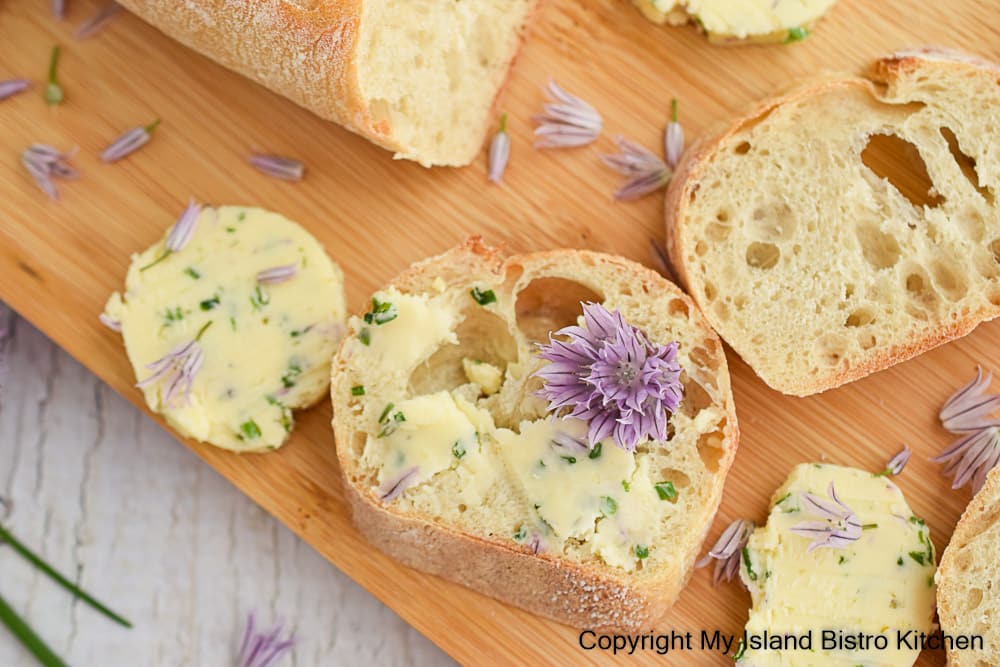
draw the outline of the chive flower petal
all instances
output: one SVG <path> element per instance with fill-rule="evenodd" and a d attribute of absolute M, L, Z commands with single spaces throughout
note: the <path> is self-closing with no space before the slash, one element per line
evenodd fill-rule
<path fill-rule="evenodd" d="M 114 141 L 101 153 L 100 157 L 104 162 L 113 163 L 129 155 L 148 143 L 151 138 L 151 128 L 155 127 L 155 123 L 150 126 L 135 127 L 128 130 L 120 136 Z"/>
<path fill-rule="evenodd" d="M 294 634 L 284 639 L 280 639 L 283 629 L 283 625 L 279 623 L 269 631 L 258 630 L 255 615 L 251 612 L 248 616 L 247 624 L 245 628 L 238 656 L 238 667 L 269 667 L 275 663 L 291 651 L 295 644 Z"/>
<path fill-rule="evenodd" d="M 203 326 L 194 339 L 179 344 L 166 355 L 145 367 L 151 371 L 150 375 L 135 385 L 140 388 L 159 383 L 164 390 L 162 397 L 164 405 L 170 407 L 190 404 L 190 395 L 193 383 L 204 362 L 204 353 L 199 341 L 202 335 L 212 322 L 210 321 Z M 184 398 L 181 402 L 174 402 L 179 394 Z"/>
<path fill-rule="evenodd" d="M 122 326 L 121 322 L 102 312 L 99 316 L 99 321 L 107 328 L 115 332 L 122 332 Z"/>
<path fill-rule="evenodd" d="M 501 123 L 500 128 L 494 136 L 490 146 L 488 158 L 488 181 L 496 183 L 501 181 L 505 170 L 509 160 L 511 147 L 510 137 L 506 130 L 507 114 L 503 114 L 501 118 Z"/>
<path fill-rule="evenodd" d="M 20 78 L 15 79 L 0 81 L 0 101 L 4 100 L 25 91 L 30 87 L 31 83 L 30 79 Z"/>
<path fill-rule="evenodd" d="M 403 471 L 399 474 L 383 483 L 379 491 L 381 501 L 386 502 L 391 502 L 400 496 L 406 489 L 415 484 L 419 471 L 418 467 L 414 466 Z"/>
<path fill-rule="evenodd" d="M 97 12 L 77 26 L 74 32 L 74 38 L 78 40 L 88 39 L 103 30 L 114 18 L 120 14 L 122 10 L 122 6 L 116 2 L 112 1 L 99 8 Z"/>
<path fill-rule="evenodd" d="M 182 213 L 168 234 L 165 244 L 167 251 L 172 253 L 181 251 L 192 238 L 200 215 L 203 207 L 191 198 L 188 205 Z"/>
<path fill-rule="evenodd" d="M 651 342 L 644 332 L 628 324 L 619 311 L 610 312 L 599 304 L 586 302 L 583 306 L 584 326 L 570 326 L 550 335 L 549 343 L 540 347 L 539 358 L 549 362 L 534 374 L 545 382 L 539 395 L 549 401 L 548 410 L 559 416 L 581 419 L 588 422 L 588 445 L 592 448 L 605 438 L 612 437 L 616 445 L 631 453 L 643 439 L 666 440 L 668 416 L 678 409 L 682 396 L 676 341 L 662 345 Z"/>
<path fill-rule="evenodd" d="M 931 461 L 946 464 L 943 474 L 953 476 L 952 489 L 958 489 L 970 482 L 974 493 L 982 487 L 990 471 L 1000 463 L 1000 421 L 989 417 L 1000 405 L 1000 395 L 985 393 L 992 380 L 992 372 L 984 375 L 981 367 L 977 367 L 976 377 L 957 391 L 946 401 L 939 414 L 943 428 L 961 437 Z"/>
<path fill-rule="evenodd" d="M 256 280 L 258 284 L 267 285 L 272 285 L 285 282 L 296 276 L 297 272 L 297 264 L 291 264 L 273 267 L 256 273 Z"/>
<path fill-rule="evenodd" d="M 297 181 L 303 179 L 305 167 L 301 162 L 293 159 L 274 155 L 260 154 L 253 154 L 249 159 L 250 164 L 257 168 L 261 172 L 273 177 L 284 180 Z"/>
<path fill-rule="evenodd" d="M 746 547 L 750 536 L 756 527 L 754 521 L 743 519 L 737 519 L 728 526 L 705 556 L 696 563 L 696 568 L 702 568 L 714 560 L 713 585 L 717 585 L 721 581 L 731 581 L 736 575 L 739 569 L 742 550 Z"/>
<path fill-rule="evenodd" d="M 801 493 L 801 507 L 819 520 L 801 522 L 790 528 L 791 532 L 801 536 L 814 538 L 807 551 L 823 547 L 842 548 L 858 540 L 864 528 L 855 512 L 840 500 L 836 493 L 834 484 L 832 481 L 828 487 L 829 500 L 809 493 Z"/>
<path fill-rule="evenodd" d="M 614 194 L 616 200 L 636 200 L 666 186 L 672 174 L 671 170 L 664 161 L 643 146 L 619 136 L 616 141 L 620 153 L 600 156 L 606 165 L 624 175 L 626 179 Z"/>
<path fill-rule="evenodd" d="M 63 153 L 50 145 L 42 144 L 34 144 L 22 152 L 21 159 L 22 164 L 38 185 L 50 199 L 58 199 L 58 192 L 52 179 L 73 179 L 79 177 L 78 173 L 68 162 L 73 154 Z"/>
<path fill-rule="evenodd" d="M 912 451 L 909 447 L 905 447 L 888 461 L 884 470 L 880 475 L 887 476 L 897 476 L 902 472 L 912 455 Z"/>
<path fill-rule="evenodd" d="M 536 124 L 535 135 L 539 138 L 535 144 L 535 148 L 563 148 L 583 146 L 591 143 L 599 137 L 603 128 L 603 121 L 599 113 L 589 104 L 583 100 L 566 92 L 552 80 L 545 89 L 551 101 L 543 106 L 543 113 L 532 117 Z"/>
<path fill-rule="evenodd" d="M 683 152 L 685 142 L 683 128 L 678 121 L 678 104 L 676 99 L 672 99 L 672 117 L 666 128 L 664 141 L 665 149 L 666 163 L 671 169 L 675 169 Z"/>

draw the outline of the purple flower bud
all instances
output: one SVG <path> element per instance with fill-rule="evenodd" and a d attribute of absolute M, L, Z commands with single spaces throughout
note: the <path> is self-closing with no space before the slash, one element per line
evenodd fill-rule
<path fill-rule="evenodd" d="M 121 322 L 102 312 L 99 316 L 99 321 L 107 328 L 115 332 L 122 332 L 122 327 Z"/>
<path fill-rule="evenodd" d="M 110 163 L 115 162 L 134 152 L 149 142 L 153 131 L 159 124 L 161 120 L 157 119 L 148 126 L 132 128 L 121 135 L 101 153 L 100 158 L 104 161 Z"/>
<path fill-rule="evenodd" d="M 665 134 L 665 153 L 667 165 L 672 169 L 676 168 L 684 149 L 684 134 L 683 129 L 678 120 L 678 104 L 676 99 L 672 99 L 672 120 L 667 126 Z"/>
<path fill-rule="evenodd" d="M 642 146 L 619 136 L 616 140 L 619 150 L 618 154 L 600 156 L 605 164 L 627 177 L 624 182 L 614 195 L 617 200 L 634 200 L 656 191 L 666 185 L 671 175 L 671 171 L 661 159 Z"/>
<path fill-rule="evenodd" d="M 249 159 L 250 164 L 254 166 L 263 173 L 273 177 L 285 180 L 297 181 L 302 179 L 304 175 L 304 165 L 299 161 L 289 158 L 274 155 L 254 154 Z"/>
<path fill-rule="evenodd" d="M 544 105 L 544 112 L 532 119 L 539 125 L 535 130 L 535 135 L 540 138 L 535 144 L 536 148 L 562 148 L 582 146 L 594 142 L 600 135 L 604 124 L 599 113 L 585 101 L 568 93 L 558 86 L 554 81 L 550 81 L 546 90 L 552 101 Z"/>
<path fill-rule="evenodd" d="M 505 112 L 501 117 L 500 127 L 497 133 L 495 134 L 490 146 L 488 160 L 488 180 L 495 183 L 501 181 L 509 159 L 511 145 L 509 135 L 506 130 L 507 116 Z"/>
<path fill-rule="evenodd" d="M 188 205 L 172 228 L 168 235 L 165 243 L 166 249 L 170 252 L 179 252 L 184 248 L 193 236 L 202 208 L 192 197 Z"/>
<path fill-rule="evenodd" d="M 260 271 L 256 275 L 256 280 L 259 284 L 266 285 L 272 285 L 282 283 L 294 277 L 297 273 L 297 264 L 289 264 L 287 265 L 279 266 Z"/>
<path fill-rule="evenodd" d="M 756 527 L 753 521 L 743 519 L 739 519 L 732 522 L 705 556 L 696 563 L 696 567 L 700 568 L 709 564 L 712 560 L 716 561 L 713 574 L 713 585 L 717 585 L 721 581 L 729 581 L 733 579 L 739 570 L 742 549 L 747 545 L 750 536 Z"/>
<path fill-rule="evenodd" d="M 53 200 L 58 198 L 58 193 L 53 180 L 54 178 L 73 179 L 78 177 L 78 172 L 67 163 L 72 155 L 62 153 L 57 149 L 49 145 L 41 144 L 34 144 L 22 152 L 21 160 L 22 164 L 33 178 L 38 186 Z"/>
<path fill-rule="evenodd" d="M 882 474 L 886 476 L 897 476 L 902 472 L 909 460 L 912 454 L 912 450 L 905 446 L 901 451 L 896 454 L 887 464 Z"/>
<path fill-rule="evenodd" d="M 54 18 L 58 20 L 63 20 L 65 13 L 65 0 L 51 0 L 51 11 Z"/>
<path fill-rule="evenodd" d="M 0 100 L 4 100 L 22 92 L 29 88 L 31 84 L 30 80 L 21 78 L 22 79 L 13 79 L 4 81 L 0 81 Z"/>
<path fill-rule="evenodd" d="M 418 467 L 414 466 L 403 471 L 395 477 L 385 481 L 380 489 L 380 499 L 384 502 L 391 502 L 401 495 L 404 491 L 415 483 L 419 472 Z"/>

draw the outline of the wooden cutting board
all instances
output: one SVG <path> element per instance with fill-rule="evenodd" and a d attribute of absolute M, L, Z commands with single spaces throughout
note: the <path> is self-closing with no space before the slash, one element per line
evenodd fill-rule
<path fill-rule="evenodd" d="M 618 134 L 658 147 L 671 97 L 677 97 L 689 138 L 789 82 L 827 67 L 857 71 L 879 53 L 916 44 L 934 43 L 970 49 L 1000 59 L 1000 13 L 975 0 L 932 3 L 925 0 L 842 0 L 811 37 L 801 44 L 731 48 L 712 47 L 691 28 L 667 29 L 647 24 L 625 0 L 553 0 L 544 8 L 517 66 L 503 105 L 509 113 L 514 155 L 503 186 L 486 185 L 483 159 L 465 170 L 426 170 L 392 156 L 181 47 L 131 16 L 123 16 L 96 38 L 74 43 L 71 27 L 93 13 L 95 3 L 71 0 L 66 23 L 53 22 L 43 2 L 0 2 L 0 79 L 26 75 L 39 82 L 33 91 L 0 104 L 0 296 L 135 404 L 143 405 L 118 338 L 97 324 L 106 296 L 121 285 L 130 254 L 159 239 L 191 196 L 210 203 L 251 204 L 277 210 L 305 225 L 345 269 L 350 305 L 359 312 L 372 291 L 410 262 L 443 250 L 475 232 L 516 252 L 570 246 L 617 253 L 648 263 L 650 238 L 662 240 L 662 193 L 628 205 L 611 200 L 618 177 L 598 162 Z M 899 482 L 915 511 L 927 518 L 939 554 L 970 495 L 954 490 L 928 458 L 950 442 L 934 418 L 941 403 L 976 367 L 1000 357 L 1000 329 L 987 324 L 972 335 L 886 372 L 824 395 L 805 399 L 786 398 L 767 388 L 735 355 L 729 353 L 743 438 L 712 538 L 735 516 L 764 519 L 769 496 L 796 462 L 823 460 L 876 470 L 906 442 L 917 453 Z M 302 414 L 290 443 L 276 454 L 242 457 L 187 442 L 202 458 L 458 660 L 470 664 L 588 664 L 610 662 L 611 655 L 579 649 L 576 630 L 536 618 L 453 585 L 398 566 L 362 541 L 349 522 L 337 470 L 328 404 Z M 544 101 L 540 88 L 550 77 L 595 105 L 605 115 L 606 133 L 597 144 L 570 152 L 538 152 L 531 148 L 529 117 Z M 707 571 L 697 572 L 660 630 L 741 632 L 749 596 L 735 584 L 712 589 Z M 78 148 L 82 180 L 60 184 L 61 201 L 47 202 L 19 165 L 18 152 L 33 141 Z M 164 121 L 150 146 L 117 166 L 102 165 L 95 156 L 119 131 L 160 117 Z M 244 164 L 251 149 L 299 157 L 309 166 L 304 183 L 268 180 Z M 67 102 L 47 109 L 40 96 L 50 47 L 64 44 L 60 71 Z M 727 664 L 722 656 L 695 651 L 671 653 L 669 664 Z M 664 664 L 664 657 L 645 651 L 634 664 Z M 920 664 L 943 664 L 943 653 L 925 653 Z"/>

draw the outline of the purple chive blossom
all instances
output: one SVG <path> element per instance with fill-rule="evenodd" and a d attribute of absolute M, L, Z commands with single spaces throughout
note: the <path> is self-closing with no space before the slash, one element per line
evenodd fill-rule
<path fill-rule="evenodd" d="M 500 128 L 494 136 L 490 146 L 488 158 L 488 181 L 496 183 L 501 181 L 505 170 L 509 160 L 511 147 L 510 137 L 506 129 L 508 116 L 505 112 L 501 117 L 500 124 Z"/>
<path fill-rule="evenodd" d="M 51 0 L 50 6 L 53 17 L 58 20 L 63 20 L 65 13 L 65 0 Z"/>
<path fill-rule="evenodd" d="M 404 491 L 415 483 L 419 472 L 418 468 L 415 466 L 405 470 L 399 474 L 383 483 L 379 491 L 381 501 L 386 502 L 391 502 L 400 496 Z"/>
<path fill-rule="evenodd" d="M 238 667 L 268 667 L 273 664 L 291 651 L 295 643 L 294 634 L 285 639 L 279 639 L 283 629 L 280 623 L 266 633 L 257 629 L 255 616 L 252 612 L 248 617 L 238 656 Z"/>
<path fill-rule="evenodd" d="M 279 156 L 260 154 L 254 154 L 249 158 L 249 162 L 260 171 L 270 176 L 280 179 L 293 181 L 297 181 L 303 178 L 305 168 L 303 164 L 296 160 Z"/>
<path fill-rule="evenodd" d="M 683 129 L 678 120 L 678 103 L 675 97 L 671 103 L 671 120 L 667 126 L 664 139 L 666 162 L 671 169 L 675 169 L 679 161 L 684 148 L 684 134 Z"/>
<path fill-rule="evenodd" d="M 0 101 L 4 100 L 20 93 L 28 89 L 31 84 L 30 80 L 21 78 L 3 81 L 0 81 Z"/>
<path fill-rule="evenodd" d="M 828 485 L 828 493 L 830 500 L 808 493 L 801 494 L 801 508 L 821 520 L 800 522 L 789 529 L 797 535 L 812 538 L 813 541 L 808 548 L 809 552 L 822 547 L 842 548 L 858 540 L 864 527 L 856 514 L 837 497 L 833 481 Z"/>
<path fill-rule="evenodd" d="M 536 532 L 533 532 L 530 538 L 526 541 L 525 545 L 530 549 L 532 553 L 536 555 L 545 550 L 546 546 L 544 540 L 540 534 Z"/>
<path fill-rule="evenodd" d="M 141 388 L 158 383 L 167 390 L 162 394 L 163 405 L 170 407 L 176 406 L 174 400 L 180 393 L 184 399 L 177 405 L 187 405 L 190 400 L 190 394 L 193 382 L 204 362 L 204 353 L 198 341 L 213 322 L 209 321 L 199 331 L 194 339 L 178 345 L 165 356 L 146 366 L 152 372 L 150 376 L 138 382 L 136 386 Z"/>
<path fill-rule="evenodd" d="M 22 152 L 21 160 L 23 165 L 38 185 L 46 194 L 49 198 L 54 200 L 58 198 L 58 192 L 52 179 L 73 179 L 78 177 L 78 172 L 68 164 L 71 154 L 62 153 L 57 149 L 49 145 L 41 144 L 34 144 Z"/>
<path fill-rule="evenodd" d="M 881 472 L 876 476 L 897 476 L 902 472 L 912 455 L 912 451 L 909 447 L 905 447 L 891 458 L 886 465 L 885 469 Z"/>
<path fill-rule="evenodd" d="M 551 442 L 554 447 L 567 451 L 571 454 L 588 454 L 591 450 L 587 444 L 563 432 L 559 431 L 554 436 Z"/>
<path fill-rule="evenodd" d="M 736 575 L 739 569 L 743 549 L 747 544 L 750 536 L 756 527 L 754 521 L 739 519 L 734 521 L 729 525 L 706 555 L 695 564 L 697 568 L 705 567 L 714 559 L 713 585 L 717 585 L 721 581 L 731 581 Z"/>
<path fill-rule="evenodd" d="M 279 284 L 287 281 L 296 276 L 297 272 L 297 264 L 291 264 L 279 266 L 260 271 L 256 275 L 256 282 L 262 285 L 270 285 Z"/>
<path fill-rule="evenodd" d="M 619 150 L 618 154 L 600 156 L 606 165 L 626 176 L 626 180 L 614 194 L 616 200 L 632 200 L 640 198 L 663 187 L 668 183 L 672 172 L 662 160 L 644 147 L 619 136 L 616 140 Z"/>
<path fill-rule="evenodd" d="M 153 132 L 160 123 L 160 118 L 145 126 L 132 128 L 121 135 L 101 153 L 100 157 L 104 162 L 113 163 L 131 154 L 149 142 Z"/>
<path fill-rule="evenodd" d="M 83 40 L 93 36 L 102 30 L 121 12 L 122 8 L 117 2 L 112 1 L 99 9 L 94 15 L 87 19 L 78 26 L 73 34 L 76 40 Z"/>
<path fill-rule="evenodd" d="M 973 493 L 978 492 L 985 482 L 987 475 L 1000 461 L 1000 422 L 988 417 L 1000 404 L 1000 396 L 986 393 L 992 379 L 992 372 L 984 376 L 981 367 L 977 367 L 977 376 L 956 392 L 946 401 L 939 414 L 942 425 L 951 432 L 962 436 L 932 461 L 947 464 L 944 470 L 945 475 L 954 475 L 952 489 L 958 489 L 971 481 Z"/>
<path fill-rule="evenodd" d="M 166 240 L 165 245 L 168 251 L 173 252 L 179 252 L 184 248 L 193 236 L 199 216 L 203 207 L 192 198 L 187 206 L 169 233 Z"/>
<path fill-rule="evenodd" d="M 677 342 L 661 345 L 651 342 L 644 332 L 626 323 L 620 311 L 610 312 L 600 304 L 586 303 L 583 307 L 584 326 L 570 326 L 556 332 L 554 336 L 567 337 L 565 341 L 550 336 L 549 344 L 540 346 L 539 358 L 550 362 L 534 374 L 545 381 L 540 395 L 549 401 L 548 410 L 558 415 L 567 412 L 569 416 L 589 422 L 588 443 L 590 447 L 611 435 L 619 447 L 631 453 L 642 438 L 666 440 L 668 415 L 676 410 L 681 400 L 682 388 L 679 378 L 681 369 L 676 360 Z"/>
<path fill-rule="evenodd" d="M 582 146 L 591 143 L 600 136 L 604 124 L 599 113 L 590 105 L 581 99 L 569 94 L 559 87 L 554 81 L 550 81 L 546 90 L 552 101 L 544 105 L 544 113 L 533 117 L 533 121 L 538 125 L 535 130 L 535 135 L 540 138 L 535 142 L 535 148 L 562 148 Z"/>
<path fill-rule="evenodd" d="M 107 328 L 115 332 L 122 332 L 122 327 L 121 322 L 102 312 L 99 316 L 99 321 Z"/>

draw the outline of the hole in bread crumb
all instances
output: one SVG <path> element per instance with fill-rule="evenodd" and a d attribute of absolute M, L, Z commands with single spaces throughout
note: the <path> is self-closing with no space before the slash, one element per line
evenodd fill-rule
<path fill-rule="evenodd" d="M 708 393 L 699 383 L 695 381 L 686 373 L 682 373 L 681 380 L 684 389 L 679 411 L 688 417 L 693 418 L 704 409 L 710 407 L 713 403 L 712 399 Z"/>
<path fill-rule="evenodd" d="M 961 299 L 967 292 L 967 286 L 964 277 L 959 274 L 950 266 L 942 262 L 938 261 L 931 266 L 931 271 L 935 283 L 940 290 L 943 291 L 946 297 L 953 301 Z"/>
<path fill-rule="evenodd" d="M 740 155 L 744 155 L 748 153 L 751 149 L 751 145 L 749 142 L 743 141 L 734 148 L 733 151 L 736 154 Z"/>
<path fill-rule="evenodd" d="M 822 361 L 829 366 L 834 366 L 840 363 L 846 353 L 848 345 L 847 339 L 840 335 L 834 334 L 827 334 L 818 339 L 816 345 Z"/>
<path fill-rule="evenodd" d="M 867 350 L 871 349 L 877 345 L 877 339 L 875 335 L 870 333 L 868 334 L 862 334 L 858 337 L 858 341 L 860 346 L 863 350 Z"/>
<path fill-rule="evenodd" d="M 1000 306 L 1000 285 L 993 284 L 988 287 L 987 292 L 987 298 L 990 304 L 994 306 Z"/>
<path fill-rule="evenodd" d="M 707 243 L 706 245 L 704 241 L 700 240 L 695 244 L 695 254 L 699 256 L 704 256 L 707 252 L 708 248 Z"/>
<path fill-rule="evenodd" d="M 957 138 L 953 131 L 947 127 L 941 127 L 940 132 L 947 142 L 951 153 L 966 179 L 977 191 L 987 203 L 993 204 L 994 200 L 994 195 L 989 189 L 981 184 L 976 166 L 976 160 L 962 151 Z"/>
<path fill-rule="evenodd" d="M 979 588 L 973 588 L 968 591 L 968 596 L 966 600 L 966 610 L 971 611 L 979 607 L 983 599 L 983 591 Z"/>
<path fill-rule="evenodd" d="M 997 238 L 990 242 L 989 247 L 995 261 L 1000 265 L 1000 238 Z"/>
<path fill-rule="evenodd" d="M 714 300 L 717 295 L 717 291 L 714 285 L 710 282 L 706 282 L 703 287 L 703 293 L 706 300 L 710 301 Z"/>
<path fill-rule="evenodd" d="M 695 347 L 690 351 L 689 356 L 692 362 L 702 369 L 707 369 L 713 374 L 719 370 L 719 362 L 717 357 L 718 351 L 718 344 L 712 340 L 705 340 L 703 343 L 704 347 Z M 715 388 L 714 382 L 710 385 Z"/>
<path fill-rule="evenodd" d="M 881 269 L 890 268 L 896 264 L 901 254 L 898 242 L 892 235 L 882 232 L 875 224 L 868 222 L 858 224 L 855 230 L 857 238 L 862 250 L 864 257 L 874 268 Z"/>
<path fill-rule="evenodd" d="M 867 325 L 874 321 L 875 317 L 873 312 L 867 308 L 859 308 L 852 312 L 848 317 L 845 323 L 845 326 L 850 327 L 859 327 Z"/>
<path fill-rule="evenodd" d="M 780 258 L 780 249 L 775 245 L 771 243 L 754 242 L 749 245 L 746 252 L 746 261 L 749 266 L 762 269 L 769 269 L 774 267 Z"/>
<path fill-rule="evenodd" d="M 847 283 L 844 288 L 844 299 L 850 299 L 854 295 L 856 288 L 853 283 Z"/>
<path fill-rule="evenodd" d="M 746 227 L 746 234 L 752 239 L 760 241 L 767 241 L 786 240 L 793 237 L 796 226 L 796 221 L 791 208 L 786 202 L 768 203 L 756 207 L 753 211 L 751 218 Z"/>
<path fill-rule="evenodd" d="M 675 317 L 681 317 L 685 318 L 689 317 L 689 308 L 685 301 L 681 299 L 672 299 L 668 304 L 668 315 Z"/>
<path fill-rule="evenodd" d="M 683 472 L 671 467 L 666 467 L 660 470 L 660 480 L 671 482 L 675 488 L 680 489 L 690 486 L 690 477 Z"/>
<path fill-rule="evenodd" d="M 497 367 L 502 371 L 506 369 L 507 364 L 517 358 L 517 347 L 504 319 L 474 304 L 464 312 L 464 318 L 454 330 L 459 344 L 444 344 L 410 374 L 409 389 L 411 395 L 422 395 L 455 388 L 469 383 L 462 364 L 463 358 L 485 362 Z"/>
<path fill-rule="evenodd" d="M 716 215 L 716 220 L 721 223 L 727 223 L 730 219 L 730 214 L 728 210 L 723 209 L 718 211 Z"/>
<path fill-rule="evenodd" d="M 719 463 L 724 453 L 723 447 L 724 437 L 724 429 L 727 421 L 723 419 L 714 431 L 702 434 L 699 438 L 697 445 L 698 454 L 707 470 L 713 473 L 717 472 L 719 468 Z"/>
<path fill-rule="evenodd" d="M 938 207 L 944 199 L 937 193 L 927 171 L 926 165 L 916 146 L 910 142 L 893 134 L 873 134 L 861 154 L 862 162 L 878 177 L 884 179 L 915 206 Z"/>
<path fill-rule="evenodd" d="M 718 224 L 713 222 L 707 225 L 705 232 L 708 239 L 714 242 L 720 242 L 724 241 L 728 238 L 731 231 L 731 226 L 727 224 Z"/>
<path fill-rule="evenodd" d="M 713 310 L 720 321 L 727 322 L 730 318 L 730 312 L 726 303 L 722 301 L 716 301 L 713 306 Z"/>
<path fill-rule="evenodd" d="M 550 333 L 567 326 L 575 325 L 582 312 L 582 302 L 604 302 L 603 295 L 578 282 L 565 278 L 536 278 L 518 292 L 516 298 L 516 319 L 518 327 L 531 342 L 547 342 Z"/>
<path fill-rule="evenodd" d="M 459 513 L 465 513 L 467 510 L 467 505 L 463 504 L 459 504 L 457 507 Z"/>

